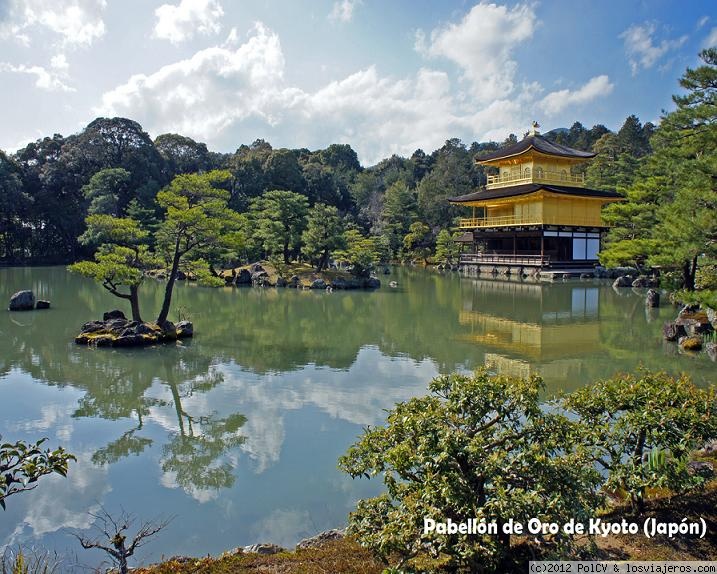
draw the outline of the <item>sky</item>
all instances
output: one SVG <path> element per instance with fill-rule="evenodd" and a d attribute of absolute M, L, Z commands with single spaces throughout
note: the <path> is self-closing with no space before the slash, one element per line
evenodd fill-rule
<path fill-rule="evenodd" d="M 717 44 L 717 4 L 712 0 L 667 1 L 663 0 L 550 0 L 519 2 L 474 2 L 455 0 L 0 0 L 0 148 L 10 152 L 46 135 L 77 133 L 96 117 L 126 116 L 139 122 L 152 138 L 171 131 L 205 142 L 212 151 L 230 152 L 261 137 L 276 147 L 320 149 L 332 143 L 350 143 L 366 166 L 392 154 L 410 156 L 418 147 L 429 153 L 453 137 L 465 142 L 502 140 L 511 132 L 521 136 L 535 119 L 543 132 L 579 121 L 588 127 L 600 123 L 616 131 L 629 114 L 657 123 L 663 110 L 669 110 L 685 69 L 699 65 L 698 51 Z"/>

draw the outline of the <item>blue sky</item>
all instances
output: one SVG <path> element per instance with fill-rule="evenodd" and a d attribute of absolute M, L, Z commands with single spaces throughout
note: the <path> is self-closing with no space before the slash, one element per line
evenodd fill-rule
<path fill-rule="evenodd" d="M 662 109 L 668 109 L 685 67 L 698 65 L 698 50 L 717 43 L 717 12 L 714 1 L 573 1 L 512 2 L 333 0 L 163 0 L 0 0 L 0 148 L 11 151 L 43 135 L 76 133 L 96 116 L 124 116 L 138 120 L 152 137 L 169 131 L 191 136 L 218 151 L 229 151 L 262 137 L 276 146 L 318 148 L 334 143 L 351 143 L 365 165 L 394 153 L 409 155 L 418 147 L 430 152 L 450 137 L 459 137 L 465 142 L 503 139 L 510 131 L 521 135 L 535 118 L 545 130 L 570 126 L 576 119 L 589 127 L 600 122 L 615 130 L 632 112 L 645 121 L 658 121 Z"/>

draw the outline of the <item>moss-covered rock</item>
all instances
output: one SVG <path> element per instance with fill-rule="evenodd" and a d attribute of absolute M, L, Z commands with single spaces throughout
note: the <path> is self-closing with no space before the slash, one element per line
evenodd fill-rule
<path fill-rule="evenodd" d="M 183 321 L 175 325 L 170 322 L 166 322 L 161 326 L 154 323 L 133 321 L 126 319 L 121 311 L 114 311 L 104 314 L 104 319 L 100 321 L 92 321 L 84 324 L 79 335 L 75 339 L 75 343 L 100 347 L 131 347 L 144 346 L 172 341 L 193 336 L 193 324 L 188 321 Z"/>

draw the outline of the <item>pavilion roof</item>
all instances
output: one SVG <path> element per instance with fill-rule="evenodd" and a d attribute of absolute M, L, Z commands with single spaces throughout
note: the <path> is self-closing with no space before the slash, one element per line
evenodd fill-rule
<path fill-rule="evenodd" d="M 543 154 L 568 158 L 584 159 L 593 158 L 596 154 L 579 150 L 551 142 L 538 134 L 533 134 L 527 136 L 519 142 L 486 154 L 476 156 L 476 161 L 479 163 L 498 160 L 515 156 L 522 154 L 532 149 Z"/>
<path fill-rule="evenodd" d="M 539 184 L 524 184 L 515 186 L 493 189 L 482 189 L 465 195 L 453 197 L 447 200 L 453 203 L 462 203 L 519 196 L 533 193 L 542 190 L 560 194 L 581 197 L 588 197 L 618 199 L 624 197 L 614 191 L 602 190 L 596 190 L 579 187 Z"/>

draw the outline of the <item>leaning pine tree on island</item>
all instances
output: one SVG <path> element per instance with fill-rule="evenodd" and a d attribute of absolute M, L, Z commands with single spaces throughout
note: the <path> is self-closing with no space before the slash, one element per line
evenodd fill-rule
<path fill-rule="evenodd" d="M 163 218 L 154 234 L 142 228 L 139 222 L 129 217 L 117 217 L 101 214 L 90 215 L 86 220 L 87 230 L 79 240 L 85 244 L 98 246 L 94 261 L 83 261 L 70 266 L 70 270 L 93 278 L 112 294 L 130 302 L 133 320 L 142 323 L 139 302 L 139 289 L 147 270 L 164 267 L 168 273 L 162 306 L 155 322 L 162 330 L 167 326 L 173 291 L 180 269 L 188 270 L 205 283 L 215 284 L 220 280 L 209 270 L 226 254 L 239 249 L 243 241 L 244 218 L 228 207 L 230 192 L 219 187 L 230 179 L 230 173 L 223 171 L 212 171 L 204 174 L 187 174 L 178 176 L 165 188 L 157 194 L 156 203 L 164 212 Z M 149 250 L 151 244 L 155 245 L 154 251 Z"/>

